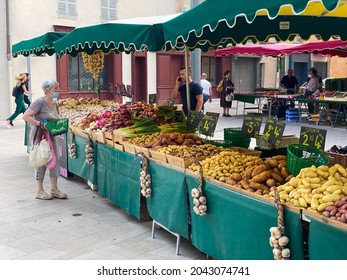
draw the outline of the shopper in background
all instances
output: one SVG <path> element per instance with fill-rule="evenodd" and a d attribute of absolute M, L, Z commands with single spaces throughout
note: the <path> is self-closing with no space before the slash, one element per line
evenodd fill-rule
<path fill-rule="evenodd" d="M 200 112 L 202 108 L 203 102 L 203 90 L 199 83 L 192 81 L 192 73 L 190 67 L 188 70 L 188 78 L 190 93 L 190 108 L 188 108 L 187 98 L 186 85 L 186 71 L 185 67 L 181 67 L 179 74 L 176 80 L 176 84 L 172 93 L 172 98 L 176 99 L 180 97 L 182 98 L 183 111 L 187 117 L 189 110 Z"/>
<path fill-rule="evenodd" d="M 232 101 L 226 101 L 226 96 L 234 92 L 234 85 L 231 80 L 231 72 L 230 70 L 226 70 L 225 72 L 224 70 L 224 77 L 220 82 L 217 87 L 217 91 L 221 93 L 220 102 L 220 107 L 224 108 L 223 109 L 223 116 L 226 117 L 231 117 L 231 115 L 229 113 L 229 109 L 230 109 L 232 105 Z"/>
<path fill-rule="evenodd" d="M 207 79 L 207 75 L 206 73 L 202 73 L 201 77 L 201 81 L 200 84 L 203 90 L 203 104 L 202 109 L 204 112 L 204 105 L 208 99 L 211 104 L 212 100 L 212 88 L 211 84 Z"/>
<path fill-rule="evenodd" d="M 305 88 L 305 92 L 304 96 L 307 98 L 308 98 L 319 89 L 319 81 L 317 77 L 317 70 L 314 68 L 310 68 L 308 74 L 308 81 L 304 84 Z M 314 112 L 314 105 L 312 102 L 308 102 L 308 110 L 309 114 L 313 114 Z"/>
<path fill-rule="evenodd" d="M 29 107 L 31 103 L 29 96 L 26 94 L 24 94 L 24 103 L 28 105 L 26 106 Z M 29 73 L 25 73 L 27 77 L 27 80 L 25 82 L 26 87 L 29 92 Z"/>
<path fill-rule="evenodd" d="M 16 87 L 17 89 L 15 98 L 16 108 L 15 112 L 6 120 L 4 124 L 7 128 L 11 128 L 11 126 L 15 126 L 13 124 L 13 120 L 20 114 L 25 112 L 26 111 L 26 107 L 24 103 L 24 94 L 32 94 L 32 92 L 29 92 L 26 85 L 27 78 L 27 74 L 26 73 L 22 73 L 18 76 L 16 76 L 16 82 L 17 80 Z"/>
<path fill-rule="evenodd" d="M 44 122 L 49 121 L 60 118 L 59 116 L 57 103 L 53 100 L 58 97 L 59 93 L 56 91 L 59 90 L 59 86 L 57 82 L 53 80 L 49 80 L 42 83 L 42 88 L 44 92 L 44 96 L 39 98 L 35 100 L 24 114 L 24 120 L 32 125 L 31 132 L 31 143 L 34 143 L 35 139 L 34 139 L 37 129 L 45 129 L 45 125 Z M 57 186 L 57 180 L 60 174 L 59 167 L 58 163 L 53 169 L 49 169 L 50 176 L 51 190 L 51 194 L 47 194 L 44 190 L 43 183 L 46 170 L 46 166 L 41 167 L 35 170 L 35 176 L 37 183 L 37 191 L 36 198 L 45 200 L 52 199 L 53 197 L 62 199 L 67 198 L 67 194 L 60 191 Z M 51 136 L 54 148 L 54 151 L 57 156 L 58 153 L 58 147 L 57 136 Z"/>
<path fill-rule="evenodd" d="M 287 94 L 293 94 L 297 93 L 298 89 L 298 82 L 297 78 L 293 75 L 293 71 L 292 69 L 288 69 L 287 71 L 287 75 L 283 76 L 281 80 L 281 86 L 287 89 Z M 293 108 L 295 107 L 295 104 L 293 100 L 291 98 L 290 101 L 290 107 Z"/>

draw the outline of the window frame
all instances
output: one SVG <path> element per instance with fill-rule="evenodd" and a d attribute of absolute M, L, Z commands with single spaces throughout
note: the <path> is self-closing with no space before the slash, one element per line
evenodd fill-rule
<path fill-rule="evenodd" d="M 77 0 L 61 0 L 57 0 L 57 17 L 59 18 L 76 19 L 77 19 L 78 15 L 77 10 Z M 69 15 L 69 5 L 74 5 L 75 9 L 75 11 L 74 15 Z M 66 13 L 65 14 L 61 14 L 59 8 L 59 4 L 63 4 L 65 5 L 65 9 Z M 71 2 L 73 1 L 73 3 Z"/>
<path fill-rule="evenodd" d="M 100 0 L 100 20 L 101 22 L 105 22 L 115 20 L 119 19 L 118 18 L 118 0 L 103 0 L 107 2 L 106 6 L 103 6 L 102 2 L 104 1 L 102 0 Z M 110 15 L 110 11 L 113 10 L 115 11 L 115 18 L 111 18 Z M 107 11 L 107 18 L 103 18 L 103 9 L 106 9 Z M 111 8 L 111 4 L 110 6 L 111 1 L 114 1 L 115 3 L 115 8 Z"/>

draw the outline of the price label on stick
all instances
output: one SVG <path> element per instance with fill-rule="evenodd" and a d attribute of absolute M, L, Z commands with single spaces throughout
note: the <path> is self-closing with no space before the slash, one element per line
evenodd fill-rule
<path fill-rule="evenodd" d="M 285 127 L 285 123 L 277 121 L 278 120 L 272 119 L 268 119 L 266 122 L 264 130 L 263 135 L 264 140 L 268 142 L 270 147 L 272 147 L 276 148 L 280 146 L 282 139 L 283 134 Z"/>
<path fill-rule="evenodd" d="M 250 116 L 245 116 L 244 119 L 242 127 L 242 132 L 243 134 L 249 136 L 247 137 L 259 138 L 259 132 L 261 127 L 262 121 L 262 117 Z"/>
<path fill-rule="evenodd" d="M 188 112 L 187 121 L 187 125 L 194 128 L 195 129 L 197 129 L 200 123 L 202 116 L 203 115 L 199 112 L 194 111 L 190 111 Z"/>
<path fill-rule="evenodd" d="M 327 131 L 327 130 L 320 129 L 308 127 L 301 127 L 299 143 L 303 145 L 313 147 L 320 150 L 324 150 Z"/>
<path fill-rule="evenodd" d="M 200 133 L 207 136 L 213 136 L 218 120 L 219 116 L 219 114 L 207 115 L 207 114 L 202 117 L 199 130 Z"/>

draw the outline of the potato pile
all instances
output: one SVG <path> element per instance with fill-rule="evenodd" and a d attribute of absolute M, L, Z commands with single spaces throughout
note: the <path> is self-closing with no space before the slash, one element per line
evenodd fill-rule
<path fill-rule="evenodd" d="M 183 146 L 175 145 L 170 145 L 167 147 L 158 148 L 157 151 L 160 152 L 172 155 L 177 157 L 184 158 L 190 158 L 209 157 L 217 154 L 221 152 L 225 148 L 221 147 L 217 147 L 213 145 L 209 144 L 205 144 L 203 145 L 195 145 L 189 146 L 181 145 Z"/>
<path fill-rule="evenodd" d="M 216 151 L 220 150 L 217 154 L 201 161 L 200 162 L 203 168 L 203 175 L 218 180 L 222 182 L 226 182 L 229 177 L 234 173 L 243 174 L 247 167 L 254 166 L 258 164 L 263 161 L 259 157 L 243 154 L 239 152 L 225 149 L 218 147 L 213 146 Z M 199 172 L 199 167 L 195 165 L 192 165 L 187 168 L 195 172 Z M 202 146 L 208 146 L 207 144 Z"/>
<path fill-rule="evenodd" d="M 156 133 L 149 135 L 144 135 L 140 137 L 136 137 L 128 141 L 128 143 L 147 148 L 166 147 L 170 145 L 181 145 L 185 146 L 196 145 L 202 145 L 204 141 L 200 137 L 194 134 L 187 134 L 173 133 L 169 134 L 163 133 Z"/>
<path fill-rule="evenodd" d="M 246 190 L 261 195 L 266 195 L 270 193 L 270 189 L 274 186 L 278 186 L 290 180 L 293 176 L 289 172 L 286 167 L 286 156 L 280 155 L 271 158 L 267 158 L 264 160 L 259 159 L 256 166 L 251 166 L 247 167 L 243 173 L 232 173 L 230 177 L 225 181 L 229 184 Z"/>
<path fill-rule="evenodd" d="M 340 221 L 344 223 L 347 223 L 347 197 L 345 197 L 340 200 L 335 201 L 334 204 L 335 205 L 331 205 L 327 206 L 322 214 L 323 216 L 331 218 L 331 219 Z"/>
<path fill-rule="evenodd" d="M 281 201 L 298 207 L 306 208 L 309 210 L 322 213 L 329 206 L 334 206 L 335 202 L 343 199 L 347 194 L 347 170 L 339 164 L 336 164 L 330 168 L 327 166 L 313 166 L 301 169 L 299 174 L 291 179 L 286 183 L 278 187 L 278 190 Z M 275 192 L 271 191 L 268 197 L 273 197 Z M 331 213 L 332 210 L 328 212 L 330 216 L 335 216 Z"/>

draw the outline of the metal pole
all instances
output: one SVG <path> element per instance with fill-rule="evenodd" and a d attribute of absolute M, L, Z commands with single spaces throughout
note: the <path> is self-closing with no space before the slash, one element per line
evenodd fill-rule
<path fill-rule="evenodd" d="M 190 104 L 190 95 L 189 78 L 189 74 L 188 57 L 188 50 L 186 46 L 185 47 L 185 63 L 186 79 L 186 87 L 187 103 L 187 107 L 188 113 L 191 109 Z"/>
<path fill-rule="evenodd" d="M 201 51 L 200 49 L 196 49 L 190 53 L 190 62 L 192 73 L 192 79 L 196 82 L 200 83 L 201 79 Z M 198 0 L 191 0 L 191 5 L 190 3 L 191 8 L 195 7 L 195 6 L 199 5 L 200 1 Z"/>

